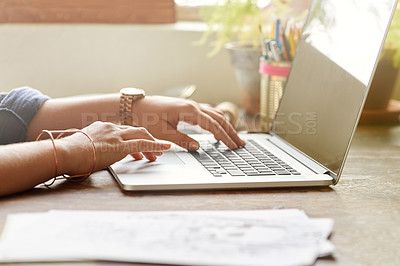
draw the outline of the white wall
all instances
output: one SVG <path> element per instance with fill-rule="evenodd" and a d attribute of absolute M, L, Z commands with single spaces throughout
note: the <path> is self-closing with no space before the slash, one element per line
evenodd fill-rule
<path fill-rule="evenodd" d="M 145 88 L 149 94 L 161 94 L 165 89 L 186 84 L 195 84 L 199 87 L 194 97 L 195 100 L 206 102 L 216 103 L 227 100 L 239 103 L 239 91 L 226 50 L 211 59 L 205 56 L 211 49 L 205 45 L 196 47 L 192 43 L 200 39 L 202 28 L 197 24 L 185 24 L 179 23 L 174 25 L 119 25 L 97 24 L 0 24 L 0 91 L 8 91 L 18 86 L 28 85 L 38 89 L 52 97 L 60 97 L 78 94 L 118 92 L 121 87 L 132 86 Z"/>

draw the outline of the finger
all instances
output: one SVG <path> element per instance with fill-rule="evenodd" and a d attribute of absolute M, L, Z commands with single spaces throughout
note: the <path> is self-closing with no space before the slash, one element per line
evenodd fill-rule
<path fill-rule="evenodd" d="M 196 116 L 192 116 L 193 120 L 191 121 L 187 121 L 187 122 L 198 125 L 202 128 L 211 132 L 214 136 L 216 140 L 219 140 L 225 143 L 230 149 L 234 149 L 238 148 L 238 146 L 231 138 L 218 122 L 211 117 L 211 116 L 204 112 L 200 111 L 198 115 Z"/>
<path fill-rule="evenodd" d="M 145 128 L 141 127 L 131 127 L 127 126 L 129 127 L 123 129 L 121 132 L 121 136 L 123 139 L 123 140 L 142 139 L 155 140 L 154 138 Z"/>
<path fill-rule="evenodd" d="M 152 152 L 161 152 L 170 149 L 171 145 L 166 143 L 162 143 L 150 140 L 142 139 L 136 139 L 132 140 L 129 140 L 125 142 L 125 144 L 129 153 L 136 153 L 143 152 L 141 153 Z"/>
<path fill-rule="evenodd" d="M 151 162 L 155 161 L 156 159 L 157 161 L 157 156 L 156 156 L 151 152 L 143 152 L 142 155 L 143 153 L 144 157 Z"/>
<path fill-rule="evenodd" d="M 224 112 L 216 108 L 215 108 L 208 104 L 200 104 L 201 109 L 211 109 L 221 115 L 224 115 Z"/>
<path fill-rule="evenodd" d="M 192 115 L 187 115 L 180 117 L 181 121 L 184 121 L 195 125 L 199 125 L 202 128 L 211 132 L 217 140 L 223 141 L 230 149 L 235 149 L 239 146 L 234 142 L 217 121 L 216 121 L 210 116 L 201 110 L 201 105 L 191 101 L 191 104 L 187 104 L 185 112 Z"/>
<path fill-rule="evenodd" d="M 140 153 L 132 153 L 131 156 L 136 160 L 140 160 L 144 158 L 144 156 Z"/>
<path fill-rule="evenodd" d="M 206 108 L 202 107 L 201 110 L 210 116 L 220 124 L 230 137 L 239 147 L 243 147 L 246 143 L 241 139 L 240 138 L 236 131 L 233 127 L 227 120 L 224 116 L 216 112 L 217 110 L 213 108 Z"/>
<path fill-rule="evenodd" d="M 143 152 L 143 153 L 147 160 L 150 160 L 148 161 L 152 162 L 156 160 L 158 159 L 156 158 L 163 155 L 163 153 L 161 152 Z"/>
<path fill-rule="evenodd" d="M 160 156 L 164 153 L 160 152 L 143 152 L 143 155 L 150 161 L 155 161 L 157 158 L 157 156 Z"/>
<path fill-rule="evenodd" d="M 122 127 L 123 131 L 121 135 L 124 140 L 139 139 L 155 140 L 153 136 L 144 128 L 140 127 L 134 127 L 124 126 Z M 150 161 L 154 161 L 157 159 L 157 155 L 151 152 L 143 152 L 142 154 Z"/>
<path fill-rule="evenodd" d="M 188 150 L 195 150 L 199 149 L 200 145 L 197 141 L 187 135 L 182 133 L 178 131 L 172 126 L 168 123 L 167 124 L 167 131 L 165 132 L 170 132 L 172 133 L 165 134 L 163 135 L 163 139 L 174 143 Z"/>
<path fill-rule="evenodd" d="M 211 107 L 213 106 L 207 103 L 199 103 L 199 106 L 204 107 Z"/>

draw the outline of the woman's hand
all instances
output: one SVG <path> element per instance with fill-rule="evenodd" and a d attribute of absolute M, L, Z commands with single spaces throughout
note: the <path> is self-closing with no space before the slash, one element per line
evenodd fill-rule
<path fill-rule="evenodd" d="M 143 155 L 150 161 L 156 160 L 157 156 L 162 155 L 162 151 L 170 149 L 170 144 L 156 142 L 151 134 L 146 129 L 138 127 L 120 126 L 110 123 L 96 122 L 83 129 L 92 139 L 95 146 L 97 157 L 96 164 L 93 171 L 100 170 L 122 159 L 130 153 L 136 159 L 142 159 Z M 87 173 L 91 171 L 93 166 L 93 154 L 92 144 L 84 134 L 76 133 L 70 136 L 59 140 L 56 145 L 61 154 L 60 163 L 60 174 L 66 173 L 71 175 L 75 175 Z"/>
<path fill-rule="evenodd" d="M 6 145 L 0 145 L 0 196 L 14 193 L 28 189 L 48 180 L 56 175 L 66 174 L 73 175 L 82 175 L 91 172 L 93 167 L 93 147 L 91 142 L 84 134 L 78 133 L 53 141 L 56 147 L 57 161 L 54 157 L 54 148 L 51 140 L 36 141 Z M 164 151 L 170 148 L 170 144 L 157 143 L 152 136 L 143 128 L 139 128 L 124 126 L 118 126 L 111 123 L 96 122 L 83 129 L 92 139 L 95 146 L 97 158 L 93 170 L 98 171 L 122 159 L 129 154 L 134 154 L 135 158 L 140 159 L 142 153 L 148 160 L 152 161 Z"/>
<path fill-rule="evenodd" d="M 214 134 L 215 139 L 224 142 L 229 148 L 234 149 L 245 146 L 245 142 L 241 140 L 233 127 L 225 118 L 222 112 L 208 105 L 203 104 L 199 104 L 193 101 L 175 98 L 156 96 L 148 96 L 135 102 L 133 106 L 133 119 L 134 123 L 145 128 L 156 138 L 171 141 L 188 150 L 197 150 L 199 147 L 199 143 L 193 139 L 177 130 L 177 126 L 180 120 L 194 125 L 198 125 L 204 129 L 209 131 Z"/>
<path fill-rule="evenodd" d="M 176 130 L 180 120 L 194 125 L 198 125 L 214 134 L 215 138 L 225 143 L 229 148 L 234 149 L 245 145 L 244 141 L 240 139 L 235 130 L 225 118 L 222 112 L 208 105 L 203 104 L 199 104 L 193 101 L 176 98 L 157 96 L 146 96 L 145 98 L 135 101 L 132 107 L 132 117 L 135 125 L 144 127 L 155 137 L 173 142 L 189 150 L 196 150 L 199 146 L 198 142 Z M 106 95 L 77 99 L 72 98 L 50 100 L 44 103 L 29 126 L 27 140 L 34 140 L 42 129 L 53 129 L 82 128 L 96 120 L 118 123 L 119 119 L 119 112 L 120 94 Z"/>

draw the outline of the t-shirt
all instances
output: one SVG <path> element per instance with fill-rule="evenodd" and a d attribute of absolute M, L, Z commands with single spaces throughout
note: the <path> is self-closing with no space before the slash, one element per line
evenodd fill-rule
<path fill-rule="evenodd" d="M 44 102 L 50 98 L 44 95 L 38 91 L 29 87 L 22 87 L 13 90 L 8 93 L 0 93 L 0 145 L 27 141 L 26 140 L 28 127 L 31 121 Z"/>

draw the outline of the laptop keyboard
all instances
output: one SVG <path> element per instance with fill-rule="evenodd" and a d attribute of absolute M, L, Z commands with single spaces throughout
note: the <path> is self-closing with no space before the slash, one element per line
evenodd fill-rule
<path fill-rule="evenodd" d="M 205 141 L 200 141 L 200 149 L 191 153 L 208 171 L 216 177 L 221 177 L 227 174 L 234 176 L 263 176 L 286 175 L 299 175 L 301 174 L 281 160 L 259 144 L 253 140 L 248 140 L 245 147 L 231 151 L 226 145 L 221 142 Z"/>

